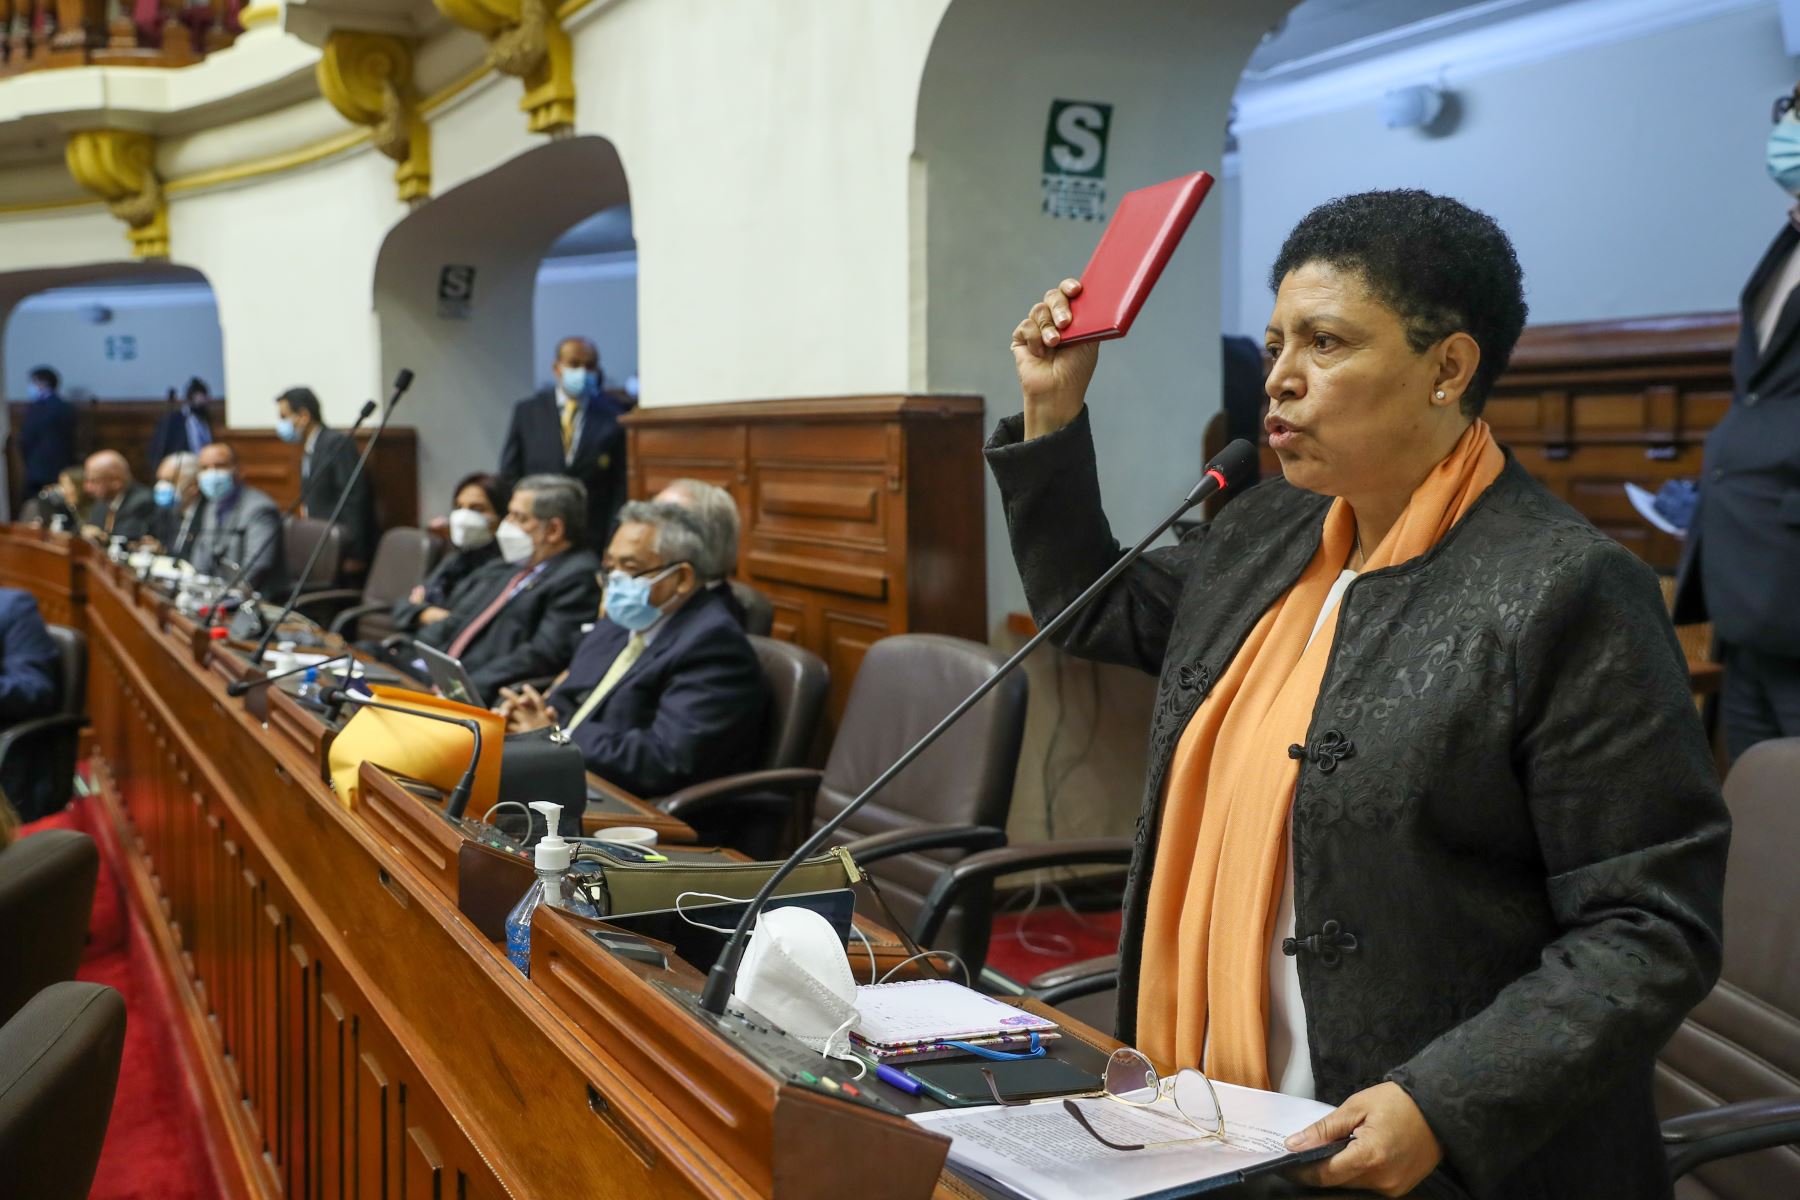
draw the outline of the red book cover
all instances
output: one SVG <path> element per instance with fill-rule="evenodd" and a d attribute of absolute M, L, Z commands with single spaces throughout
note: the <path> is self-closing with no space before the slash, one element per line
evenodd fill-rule
<path fill-rule="evenodd" d="M 1130 192 L 1123 196 L 1081 278 L 1082 292 L 1071 301 L 1071 325 L 1062 332 L 1061 344 L 1124 337 L 1215 180 L 1209 173 L 1202 171 Z"/>

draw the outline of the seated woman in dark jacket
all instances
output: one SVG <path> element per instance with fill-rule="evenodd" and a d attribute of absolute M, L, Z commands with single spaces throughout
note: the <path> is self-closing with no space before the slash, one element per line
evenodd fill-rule
<path fill-rule="evenodd" d="M 1485 215 L 1420 191 L 1351 196 L 1315 209 L 1291 233 L 1273 266 L 1266 429 L 1284 475 L 1249 491 L 1181 545 L 1148 554 L 1068 626 L 1062 641 L 1072 652 L 1161 674 L 1121 948 L 1119 1031 L 1162 1068 L 1193 1067 L 1230 1082 L 1312 1096 L 1340 1107 L 1295 1147 L 1356 1135 L 1350 1147 L 1307 1172 L 1309 1182 L 1403 1194 L 1437 1171 L 1432 1188 L 1504 1197 L 1666 1196 L 1669 1191 L 1649 1089 L 1654 1055 L 1717 976 L 1728 821 L 1675 638 L 1651 570 L 1540 487 L 1497 445 L 1479 413 L 1526 320 L 1521 273 L 1507 236 Z M 1003 421 L 988 448 L 1032 610 L 1047 621 L 1121 553 L 1102 511 L 1085 396 L 1098 357 L 1095 343 L 1058 346 L 1078 281 L 1048 293 L 1013 333 L 1025 413 Z"/>
<path fill-rule="evenodd" d="M 453 492 L 453 508 L 448 519 L 446 532 L 453 548 L 438 563 L 423 582 L 392 607 L 392 619 L 396 629 L 409 633 L 449 614 L 449 597 L 457 585 L 478 569 L 500 558 L 494 535 L 510 499 L 510 490 L 498 476 L 487 473 L 472 473 L 459 482 Z"/>

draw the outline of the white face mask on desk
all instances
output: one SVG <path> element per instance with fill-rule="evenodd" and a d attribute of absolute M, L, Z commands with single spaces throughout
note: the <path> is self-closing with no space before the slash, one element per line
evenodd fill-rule
<path fill-rule="evenodd" d="M 829 1057 L 843 1057 L 849 1053 L 848 1029 L 856 1018 L 857 987 L 840 936 L 820 913 L 798 906 L 763 911 L 758 918 L 741 961 L 733 995 L 809 1047 Z"/>

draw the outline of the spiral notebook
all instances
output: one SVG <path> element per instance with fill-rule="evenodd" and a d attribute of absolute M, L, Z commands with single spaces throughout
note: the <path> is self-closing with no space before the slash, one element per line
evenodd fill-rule
<path fill-rule="evenodd" d="M 1028 1039 L 1030 1034 L 1054 1034 L 1056 1023 L 946 979 L 859 986 L 856 1004 L 859 1016 L 850 1031 L 854 1039 L 876 1052 L 893 1054 L 954 1040 L 981 1043 Z"/>

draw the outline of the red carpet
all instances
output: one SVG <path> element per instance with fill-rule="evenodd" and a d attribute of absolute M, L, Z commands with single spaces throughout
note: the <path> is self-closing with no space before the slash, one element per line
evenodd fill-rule
<path fill-rule="evenodd" d="M 88 944 L 77 978 L 111 986 L 121 993 L 127 1010 L 127 1027 L 115 1100 L 90 1200 L 217 1200 L 220 1192 L 202 1146 L 199 1121 L 174 1045 L 175 1027 L 154 973 L 151 946 L 131 919 L 121 887 L 102 852 Z M 23 828 L 24 836 L 43 829 L 70 828 L 92 833 L 90 802 L 78 799 L 66 812 L 44 818 Z"/>
<path fill-rule="evenodd" d="M 996 916 L 987 965 L 1016 981 L 1024 984 L 1039 974 L 1066 964 L 1114 953 L 1117 949 L 1122 916 L 1119 911 L 1093 912 L 1073 912 L 1046 896 L 1036 909 Z"/>

